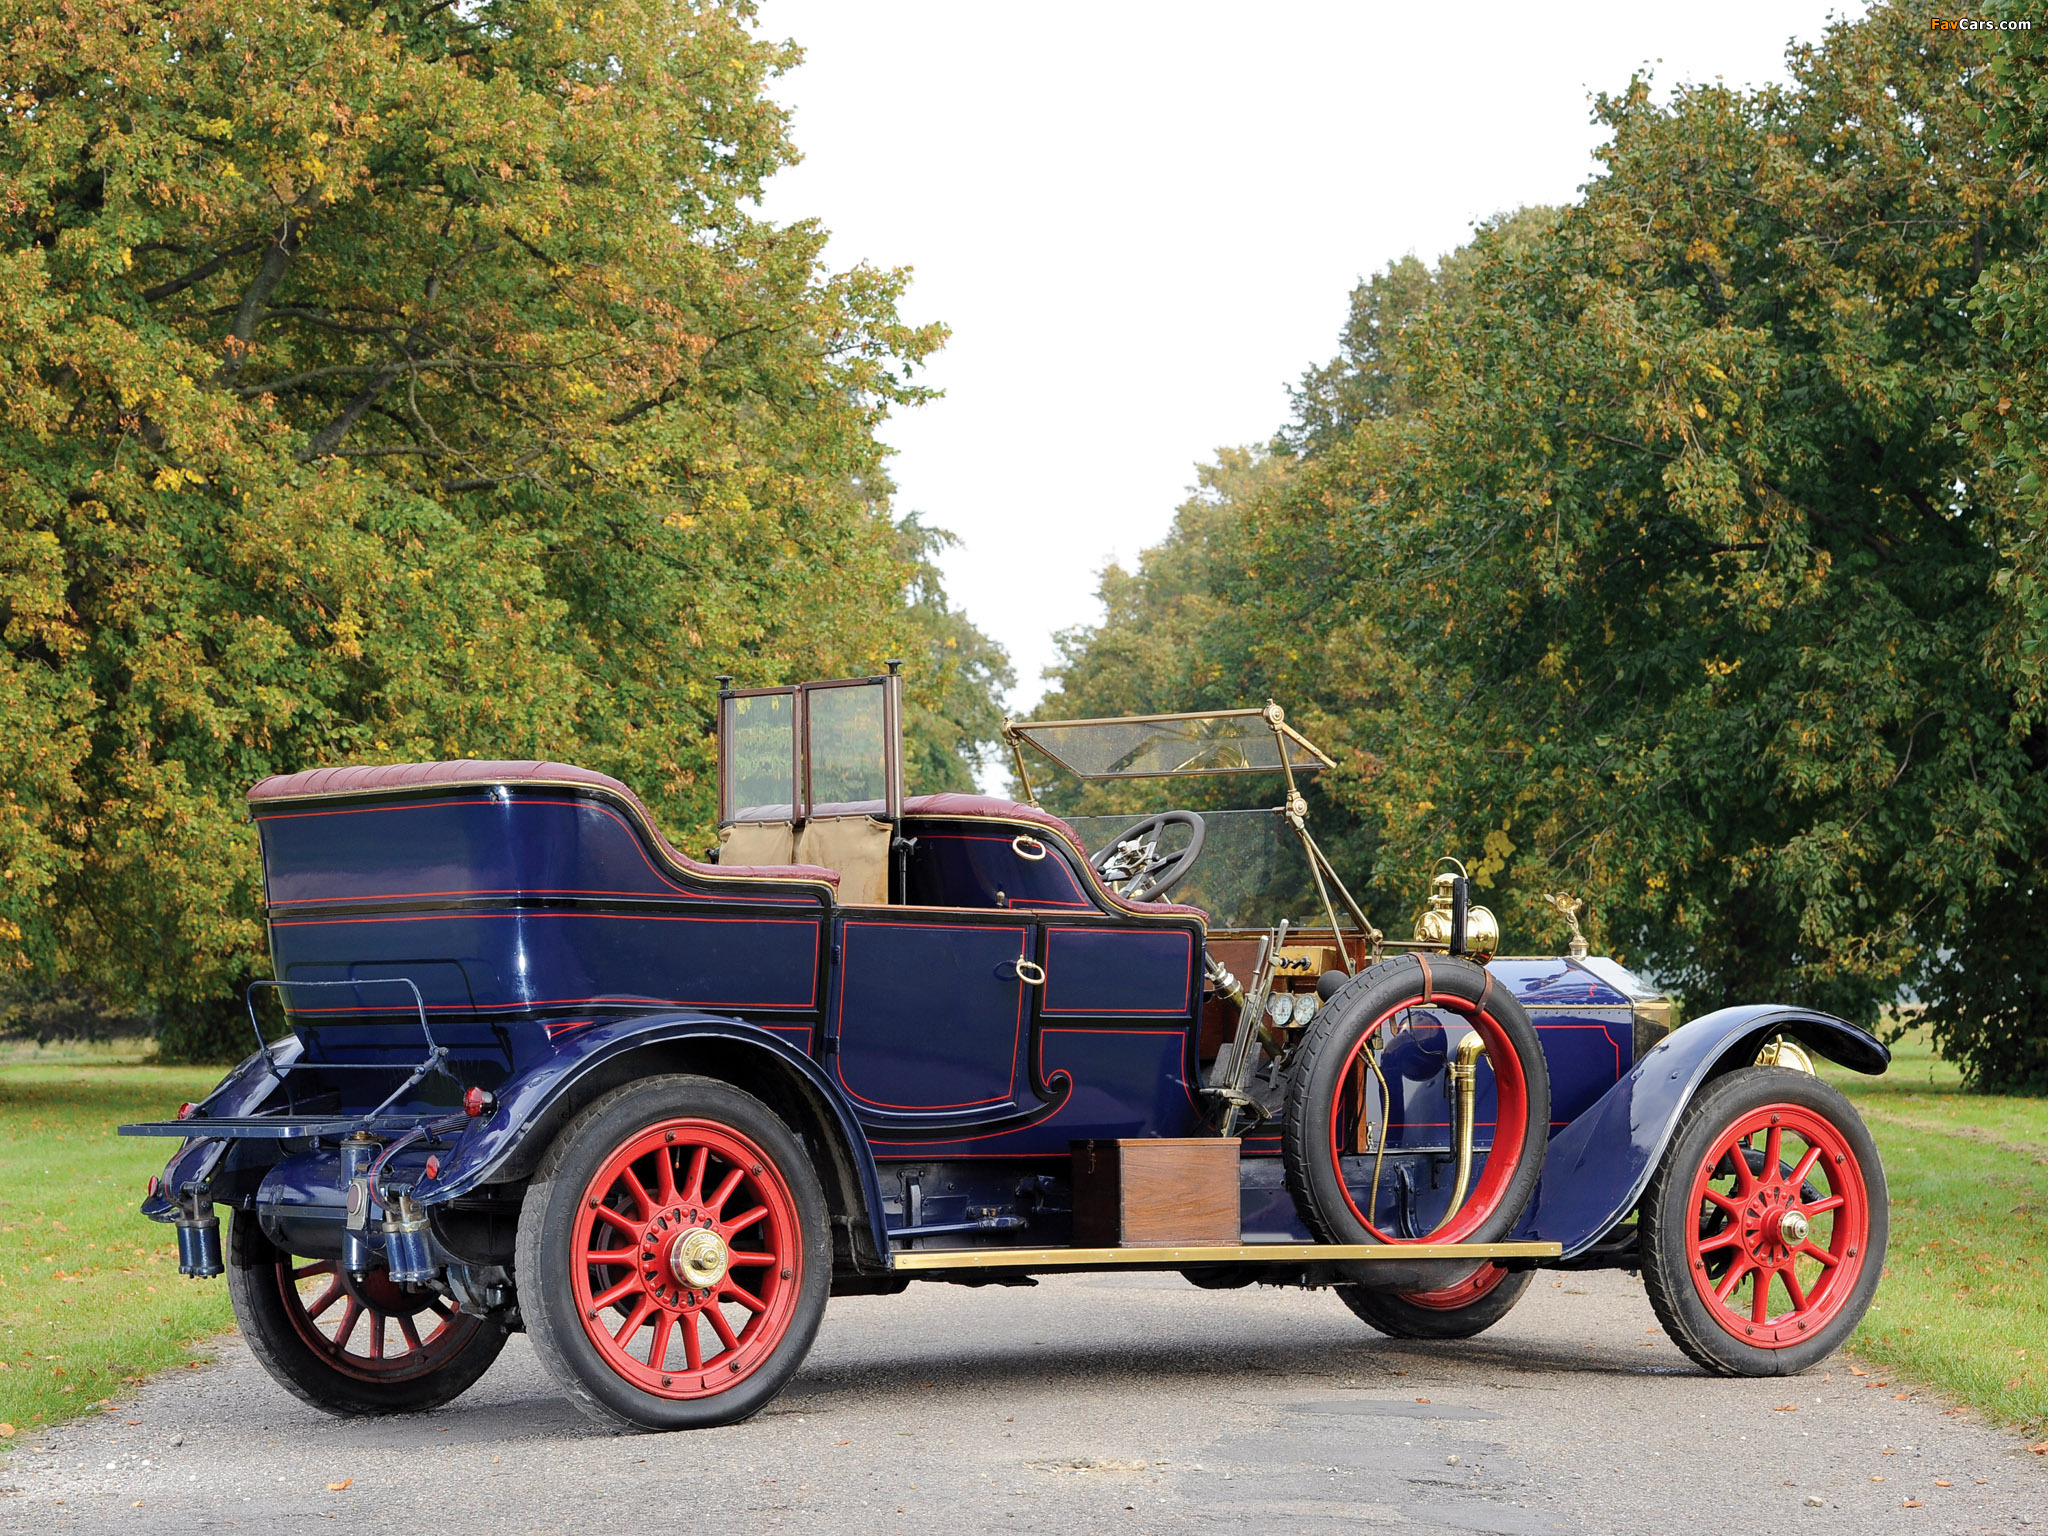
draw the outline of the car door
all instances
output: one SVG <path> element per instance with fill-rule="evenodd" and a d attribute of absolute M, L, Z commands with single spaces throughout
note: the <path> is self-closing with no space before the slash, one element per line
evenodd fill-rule
<path fill-rule="evenodd" d="M 926 912 L 901 907 L 839 912 L 834 923 L 835 982 L 824 1041 L 835 1076 L 864 1122 L 879 1128 L 955 1127 L 1011 1119 L 1036 1100 L 1028 1081 L 1027 1053 L 1042 970 L 1031 958 L 1038 946 L 1037 924 L 1031 916 L 994 909 L 983 912 Z"/>

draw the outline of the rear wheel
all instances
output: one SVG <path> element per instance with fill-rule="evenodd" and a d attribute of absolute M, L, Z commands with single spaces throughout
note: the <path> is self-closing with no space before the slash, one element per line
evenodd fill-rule
<path fill-rule="evenodd" d="M 310 1404 L 340 1416 L 361 1416 L 423 1411 L 453 1400 L 483 1375 L 503 1347 L 507 1332 L 499 1323 L 466 1316 L 436 1292 L 401 1288 L 379 1269 L 357 1278 L 332 1261 L 304 1259 L 283 1253 L 263 1234 L 253 1213 L 237 1210 L 232 1217 L 227 1283 L 238 1326 L 259 1361 L 282 1386 Z"/>
<path fill-rule="evenodd" d="M 1396 1338 L 1418 1340 L 1448 1340 L 1474 1337 L 1502 1319 L 1522 1297 L 1533 1279 L 1533 1270 L 1510 1271 L 1488 1262 L 1458 1283 L 1435 1290 L 1400 1292 L 1368 1289 L 1355 1284 L 1336 1287 L 1339 1297 L 1353 1313 L 1383 1334 Z"/>
<path fill-rule="evenodd" d="M 1641 1206 L 1643 1276 L 1652 1305 L 1670 1337 L 1694 1361 L 1717 1375 L 1792 1375 L 1833 1353 L 1862 1319 L 1880 1278 L 1888 1233 L 1888 1200 L 1884 1173 L 1873 1140 L 1852 1106 L 1836 1089 L 1804 1073 L 1777 1067 L 1748 1067 L 1713 1081 L 1688 1105 Z"/>
<path fill-rule="evenodd" d="M 726 1082 L 672 1075 L 623 1087 L 592 1105 L 557 1139 L 528 1188 L 518 1231 L 518 1271 L 523 1314 L 538 1355 L 579 1407 L 602 1423 L 652 1429 L 707 1428 L 748 1418 L 775 1397 L 809 1352 L 832 1280 L 827 1211 L 815 1174 L 791 1131 L 757 1100 Z"/>

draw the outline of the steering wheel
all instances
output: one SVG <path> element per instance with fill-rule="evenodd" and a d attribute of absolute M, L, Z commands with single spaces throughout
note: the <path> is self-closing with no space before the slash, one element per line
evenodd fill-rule
<path fill-rule="evenodd" d="M 1148 817 L 1128 827 L 1092 856 L 1090 862 L 1108 886 L 1127 901 L 1141 902 L 1155 900 L 1177 885 L 1190 871 L 1203 849 L 1206 830 L 1202 816 L 1189 811 L 1173 810 Z M 1157 851 L 1161 834 L 1175 825 L 1188 828 L 1190 840 L 1185 847 L 1163 855 Z"/>

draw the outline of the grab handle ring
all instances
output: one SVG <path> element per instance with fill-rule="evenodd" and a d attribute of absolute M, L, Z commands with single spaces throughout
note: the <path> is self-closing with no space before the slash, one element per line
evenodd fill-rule
<path fill-rule="evenodd" d="M 1020 834 L 1012 840 L 1012 849 L 1020 858 L 1034 862 L 1046 859 L 1048 851 L 1042 841 L 1027 834 Z"/>
<path fill-rule="evenodd" d="M 1046 980 L 1046 972 L 1042 967 L 1026 959 L 1020 958 L 1010 964 L 1011 971 L 1019 981 L 1029 986 L 1043 986 Z"/>

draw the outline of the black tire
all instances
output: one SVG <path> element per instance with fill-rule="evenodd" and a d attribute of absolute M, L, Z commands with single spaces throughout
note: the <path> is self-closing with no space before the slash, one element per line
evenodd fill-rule
<path fill-rule="evenodd" d="M 1880 1280 L 1889 1231 L 1887 1182 L 1874 1141 L 1851 1104 L 1838 1090 L 1806 1073 L 1779 1067 L 1747 1067 L 1713 1080 L 1687 1105 L 1640 1207 L 1642 1273 L 1651 1304 L 1669 1336 L 1686 1355 L 1712 1374 L 1757 1377 L 1797 1374 L 1832 1354 L 1860 1322 Z M 1794 1247 L 1785 1228 L 1794 1215 L 1801 1241 Z M 1762 1308 L 1757 1307 L 1757 1275 L 1765 1273 Z M 1775 1168 L 1770 1150 L 1772 1135 L 1779 1137 Z M 1780 1294 L 1790 1306 L 1773 1316 Z M 1707 1295 L 1727 1287 L 1725 1301 Z"/>
<path fill-rule="evenodd" d="M 1432 1292 L 1396 1292 L 1351 1285 L 1336 1286 L 1339 1297 L 1352 1312 L 1384 1335 L 1407 1340 L 1454 1340 L 1474 1337 L 1502 1319 L 1524 1295 L 1534 1277 L 1534 1270 L 1505 1270 L 1494 1264 L 1484 1264 L 1460 1285 Z"/>
<path fill-rule="evenodd" d="M 1230 1290 L 1246 1288 L 1255 1283 L 1263 1272 L 1258 1265 L 1240 1264 L 1215 1264 L 1186 1266 L 1180 1272 L 1183 1278 L 1193 1286 L 1207 1290 Z"/>
<path fill-rule="evenodd" d="M 352 1417 L 418 1412 L 441 1406 L 462 1394 L 484 1374 L 502 1349 L 508 1333 L 500 1322 L 465 1316 L 437 1294 L 394 1287 L 379 1270 L 359 1281 L 331 1262 L 294 1259 L 269 1242 L 253 1212 L 237 1210 L 230 1221 L 227 1284 L 237 1323 L 253 1354 L 275 1380 L 305 1402 L 337 1416 Z"/>
<path fill-rule="evenodd" d="M 1518 1105 L 1522 1124 L 1503 1145 L 1498 1139 L 1475 1174 L 1465 1206 L 1432 1241 L 1483 1243 L 1506 1239 L 1534 1194 L 1547 1144 L 1550 1097 L 1546 1065 L 1532 1021 L 1517 1000 L 1477 963 L 1443 956 L 1408 955 L 1370 967 L 1336 990 L 1313 1022 L 1289 1081 L 1281 1140 L 1287 1187 L 1303 1220 L 1322 1242 L 1355 1244 L 1398 1241 L 1369 1224 L 1346 1185 L 1344 1155 L 1336 1150 L 1340 1096 L 1367 1037 L 1405 1007 L 1429 1007 L 1459 1014 L 1484 1038 L 1503 1113 Z M 1346 1279 L 1375 1289 L 1433 1291 L 1461 1283 L 1478 1267 L 1467 1260 L 1374 1261 L 1346 1266 Z"/>
<path fill-rule="evenodd" d="M 833 1277 L 828 1212 L 816 1174 L 795 1135 L 757 1099 L 724 1081 L 676 1074 L 627 1085 L 596 1101 L 562 1132 L 544 1157 L 525 1196 L 516 1242 L 521 1311 L 539 1358 L 568 1397 L 590 1417 L 611 1427 L 656 1430 L 703 1428 L 743 1421 L 771 1402 L 804 1361 L 824 1312 Z M 707 1232 L 722 1238 L 713 1248 L 717 1274 L 701 1292 L 686 1280 L 685 1238 Z M 593 1335 L 615 1333 L 610 1315 L 634 1311 L 645 1301 L 648 1318 L 602 1346 Z M 761 1219 L 726 1232 L 723 1223 L 735 1198 Z M 620 1288 L 632 1307 L 587 1305 Z M 629 1191 L 636 1181 L 647 1193 L 644 1213 Z M 621 1252 L 627 1262 L 606 1264 L 598 1252 Z M 709 1185 L 735 1182 L 717 1201 Z M 668 1193 L 653 1186 L 667 1166 Z"/>

